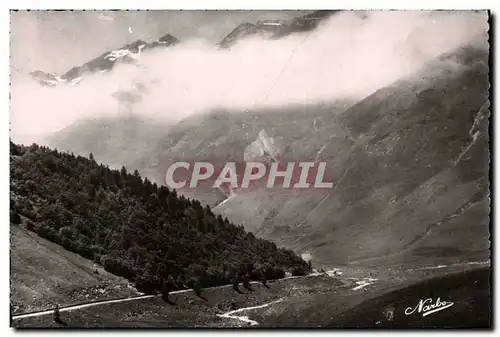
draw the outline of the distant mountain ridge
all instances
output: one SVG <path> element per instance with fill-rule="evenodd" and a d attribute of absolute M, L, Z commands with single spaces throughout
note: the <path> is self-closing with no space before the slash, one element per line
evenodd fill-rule
<path fill-rule="evenodd" d="M 42 85 L 52 87 L 62 83 L 78 84 L 83 79 L 86 74 L 91 74 L 101 72 L 106 72 L 112 70 L 117 63 L 135 63 L 140 53 L 145 50 L 160 48 L 166 48 L 175 45 L 181 41 L 168 33 L 155 41 L 148 43 L 141 40 L 137 40 L 118 49 L 105 52 L 99 56 L 79 66 L 75 66 L 65 73 L 59 76 L 55 75 L 39 70 L 31 72 L 30 75 Z"/>
<path fill-rule="evenodd" d="M 165 34 L 157 40 L 149 43 L 141 40 L 137 40 L 118 49 L 108 51 L 82 65 L 75 66 L 61 75 L 57 75 L 38 70 L 31 72 L 30 75 L 43 86 L 54 87 L 60 84 L 70 84 L 75 85 L 79 83 L 89 74 L 107 72 L 113 69 L 116 64 L 121 63 L 136 63 L 142 51 L 160 48 L 164 48 L 173 47 L 182 41 L 169 34 Z M 258 21 L 254 24 L 250 23 L 243 23 L 239 25 L 221 40 L 216 46 L 223 49 L 229 48 L 242 39 L 252 36 L 259 36 L 263 38 L 278 39 L 289 35 L 295 33 L 307 32 L 316 29 L 320 22 L 339 11 L 333 10 L 319 10 L 309 14 L 289 20 L 270 20 Z"/>

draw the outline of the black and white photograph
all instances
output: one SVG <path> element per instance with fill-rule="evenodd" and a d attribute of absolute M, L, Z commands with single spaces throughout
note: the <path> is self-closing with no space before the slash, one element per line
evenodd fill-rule
<path fill-rule="evenodd" d="M 342 9 L 224 10 L 40 10 L 10 9 L 9 157 L 10 327 L 16 330 L 35 329 L 135 328 L 262 329 L 491 329 L 493 325 L 492 240 L 492 105 L 491 55 L 492 12 L 487 10 L 349 10 Z"/>

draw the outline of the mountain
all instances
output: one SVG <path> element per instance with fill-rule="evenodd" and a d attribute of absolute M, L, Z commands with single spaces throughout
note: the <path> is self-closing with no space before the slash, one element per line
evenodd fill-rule
<path fill-rule="evenodd" d="M 45 86 L 49 87 L 53 87 L 62 82 L 62 79 L 58 76 L 56 76 L 52 74 L 44 72 L 40 70 L 38 70 L 30 73 L 30 75 L 42 85 Z"/>
<path fill-rule="evenodd" d="M 309 14 L 288 20 L 271 20 L 259 21 L 254 24 L 250 23 L 243 23 L 239 25 L 218 43 L 218 47 L 223 48 L 229 48 L 242 39 L 252 36 L 257 36 L 272 39 L 278 39 L 294 33 L 299 33 L 311 31 L 317 28 L 318 24 L 339 11 L 335 10 L 319 10 Z"/>
<path fill-rule="evenodd" d="M 351 263 L 409 264 L 416 262 L 430 264 L 488 259 L 488 216 L 489 212 L 488 179 L 488 48 L 483 45 L 470 45 L 441 56 L 417 72 L 375 92 L 359 102 L 331 102 L 322 104 L 261 109 L 257 111 L 230 111 L 219 109 L 208 114 L 190 116 L 169 129 L 148 152 L 138 157 L 130 156 L 126 164 L 158 184 L 164 184 L 166 170 L 171 163 L 178 161 L 208 161 L 215 164 L 223 164 L 229 161 L 243 163 L 256 154 L 265 160 L 272 160 L 276 152 L 283 161 L 325 161 L 334 186 L 331 190 L 313 190 L 294 193 L 281 188 L 237 191 L 214 190 L 208 186 L 178 191 L 213 207 L 215 212 L 239 223 L 259 237 L 276 241 L 279 245 L 312 255 L 314 261 L 328 265 Z M 277 38 L 288 34 L 312 29 L 335 12 L 320 11 L 289 21 L 243 24 L 221 41 L 220 47 L 229 47 L 241 38 L 261 33 L 270 38 Z"/>
<path fill-rule="evenodd" d="M 272 140 L 283 162 L 302 160 L 325 161 L 334 186 L 331 190 L 302 190 L 298 194 L 280 187 L 242 190 L 226 195 L 207 186 L 179 191 L 214 207 L 214 212 L 244 225 L 247 230 L 297 252 L 311 254 L 314 262 L 329 265 L 352 263 L 411 264 L 416 262 L 432 264 L 484 260 L 489 258 L 488 135 L 488 51 L 484 46 L 470 45 L 441 56 L 414 74 L 381 89 L 359 102 L 287 107 L 247 112 L 216 111 L 207 115 L 189 117 L 171 129 L 159 142 L 158 147 L 136 163 L 142 173 L 159 183 L 164 183 L 164 173 L 171 163 L 178 161 L 207 161 L 218 165 L 230 161 L 243 163 L 250 152 L 267 156 L 261 137 Z"/>
<path fill-rule="evenodd" d="M 156 41 L 149 43 L 139 40 L 115 50 L 108 51 L 82 65 L 74 67 L 63 74 L 59 75 L 55 75 L 38 70 L 30 73 L 32 77 L 42 85 L 49 86 L 54 86 L 63 83 L 78 84 L 86 75 L 101 72 L 109 72 L 118 63 L 137 63 L 139 54 L 143 51 L 158 48 L 165 48 L 173 46 L 179 43 L 179 40 L 167 33 Z"/>
<path fill-rule="evenodd" d="M 30 73 L 31 77 L 44 86 L 52 87 L 63 83 L 76 85 L 81 82 L 87 75 L 97 73 L 111 71 L 117 63 L 129 63 L 134 64 L 138 63 L 140 52 L 158 48 L 165 48 L 174 46 L 181 41 L 168 33 L 155 41 L 149 43 L 139 40 L 133 42 L 115 50 L 108 51 L 82 65 L 76 66 L 62 74 L 58 75 L 47 73 L 41 70 L 37 70 Z M 238 26 L 220 41 L 217 46 L 221 48 L 228 48 L 243 38 L 256 35 L 272 39 L 278 39 L 294 33 L 308 32 L 314 30 L 321 22 L 339 11 L 333 10 L 320 10 L 306 15 L 288 20 L 271 20 L 259 21 L 255 24 L 249 23 L 243 23 Z"/>
<path fill-rule="evenodd" d="M 489 106 L 488 95 L 488 53 L 485 47 L 468 46 L 442 56 L 417 73 L 380 90 L 338 115 L 331 126 L 323 131 L 332 134 L 331 128 L 339 129 L 334 136 L 319 143 L 322 159 L 327 161 L 333 178 L 334 188 L 325 192 L 296 193 L 292 199 L 281 190 L 262 190 L 240 193 L 215 209 L 218 213 L 240 223 L 260 237 L 276 240 L 280 244 L 296 251 L 312 254 L 313 261 L 326 264 L 361 263 L 381 263 L 390 264 L 419 262 L 433 263 L 485 259 L 489 258 L 488 127 Z M 314 134 L 313 139 L 327 138 L 321 131 Z M 307 157 L 307 152 L 302 152 L 297 159 Z"/>
<path fill-rule="evenodd" d="M 139 291 L 151 294 L 160 289 L 167 283 L 173 288 L 204 287 L 227 284 L 236 278 L 259 280 L 285 277 L 285 271 L 307 273 L 311 267 L 291 251 L 277 248 L 275 244 L 258 238 L 219 216 L 215 216 L 209 207 L 203 207 L 198 201 L 186 199 L 165 187 L 160 187 L 141 177 L 136 170 L 132 175 L 126 169 L 112 170 L 96 162 L 92 157 L 85 158 L 34 145 L 25 147 L 10 143 L 10 217 L 12 226 L 21 225 L 43 237 L 104 266 L 105 270 L 133 281 Z"/>

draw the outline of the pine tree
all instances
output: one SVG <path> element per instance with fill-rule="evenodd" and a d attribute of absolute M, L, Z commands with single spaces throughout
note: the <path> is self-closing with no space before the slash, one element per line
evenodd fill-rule
<path fill-rule="evenodd" d="M 244 288 L 250 291 L 251 289 L 251 287 L 250 278 L 248 274 L 247 274 L 244 276 L 243 283 Z"/>
<path fill-rule="evenodd" d="M 60 316 L 59 307 L 57 303 L 56 306 L 55 305 L 53 316 L 54 314 L 54 321 L 56 322 L 60 322 Z"/>
<path fill-rule="evenodd" d="M 193 289 L 195 293 L 198 297 L 202 297 L 202 286 L 201 281 L 198 277 L 194 283 L 193 288 Z"/>
<path fill-rule="evenodd" d="M 167 302 L 169 301 L 170 286 L 168 282 L 169 281 L 164 281 L 163 283 L 162 281 L 161 293 L 163 300 Z"/>
<path fill-rule="evenodd" d="M 237 275 L 236 274 L 233 278 L 232 282 L 232 286 L 233 290 L 237 291 L 238 293 L 239 291 L 239 284 Z"/>

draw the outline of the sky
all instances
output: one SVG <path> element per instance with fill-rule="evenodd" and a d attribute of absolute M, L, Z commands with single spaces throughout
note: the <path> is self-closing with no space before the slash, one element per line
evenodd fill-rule
<path fill-rule="evenodd" d="M 109 50 L 118 48 L 139 38 L 149 43 L 168 33 L 182 40 L 193 38 L 200 38 L 215 44 L 241 23 L 246 22 L 254 23 L 259 20 L 274 19 L 288 19 L 306 14 L 311 11 L 295 11 L 291 10 L 275 11 L 171 11 L 150 10 L 152 11 L 23 11 L 11 12 L 11 64 L 14 70 L 25 72 L 40 70 L 53 73 L 62 73 L 95 57 Z"/>
<path fill-rule="evenodd" d="M 218 49 L 213 45 L 240 23 L 273 18 L 284 19 L 305 14 L 294 12 L 116 12 L 112 13 L 86 12 L 49 12 L 13 13 L 12 34 L 11 119 L 11 134 L 51 134 L 80 120 L 117 116 L 126 111 L 149 118 L 160 118 L 174 123 L 194 114 L 201 114 L 218 109 L 241 111 L 298 104 L 302 105 L 327 103 L 341 100 L 358 101 L 401 78 L 413 74 L 440 55 L 471 43 L 478 43 L 487 49 L 488 16 L 486 12 L 458 11 L 375 11 L 363 14 L 347 11 L 339 13 L 326 20 L 314 31 L 273 40 L 254 37 L 243 39 L 229 49 Z M 55 88 L 42 87 L 26 74 L 30 71 L 37 70 L 59 73 L 81 64 L 111 49 L 118 48 L 139 38 L 145 41 L 154 40 L 168 32 L 181 39 L 181 43 L 172 47 L 143 51 L 140 56 L 140 66 L 125 64 L 116 65 L 111 72 L 89 76 L 77 85 L 60 85 Z M 140 100 L 125 109 L 115 94 L 124 93 L 140 94 Z M 451 67 L 460 72 L 463 66 L 456 64 Z"/>

